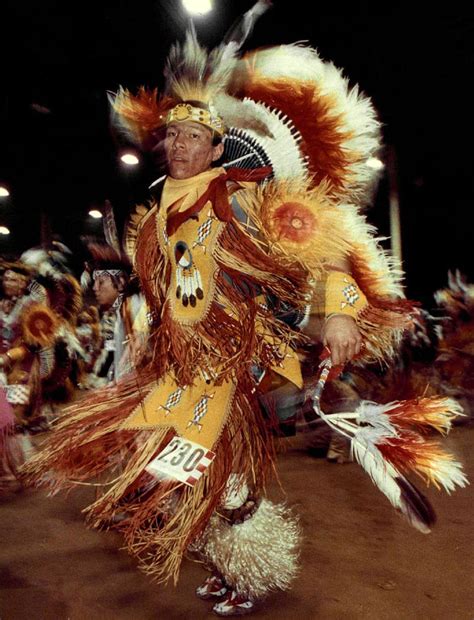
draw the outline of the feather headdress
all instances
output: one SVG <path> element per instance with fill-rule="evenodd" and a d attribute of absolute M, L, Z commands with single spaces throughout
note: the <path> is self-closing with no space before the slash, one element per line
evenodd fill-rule
<path fill-rule="evenodd" d="M 238 59 L 237 55 L 246 38 L 250 33 L 256 20 L 272 4 L 267 0 L 259 0 L 253 7 L 245 13 L 236 25 L 227 35 L 221 44 L 209 53 L 199 44 L 193 25 L 189 28 L 184 43 L 177 43 L 172 46 L 165 66 L 164 73 L 166 83 L 163 95 L 159 95 L 157 90 L 148 90 L 141 86 L 136 96 L 129 91 L 121 88 L 116 95 L 109 96 L 113 112 L 113 121 L 133 140 L 143 145 L 147 143 L 149 134 L 170 121 L 192 120 L 206 125 L 221 136 L 227 127 L 214 102 L 218 95 L 225 93 Z M 249 122 L 258 127 L 258 123 L 249 118 Z"/>
<path fill-rule="evenodd" d="M 375 154 L 380 146 L 379 123 L 370 100 L 359 92 L 358 87 L 350 88 L 347 80 L 333 64 L 322 61 L 315 50 L 302 44 L 276 46 L 252 52 L 240 59 L 238 54 L 255 21 L 271 4 L 265 0 L 260 0 L 240 20 L 218 47 L 209 52 L 198 43 L 194 29 L 189 30 L 183 43 L 173 44 L 165 68 L 166 85 L 163 94 L 141 88 L 136 96 L 125 90 L 120 90 L 112 102 L 117 122 L 138 142 L 146 145 L 148 135 L 171 120 L 191 120 L 203 123 L 220 134 L 227 130 L 224 158 L 229 166 L 247 168 L 271 166 L 274 179 L 310 182 L 313 187 L 325 182 L 329 194 L 338 201 L 362 203 L 366 202 L 377 173 L 366 165 L 367 160 Z"/>

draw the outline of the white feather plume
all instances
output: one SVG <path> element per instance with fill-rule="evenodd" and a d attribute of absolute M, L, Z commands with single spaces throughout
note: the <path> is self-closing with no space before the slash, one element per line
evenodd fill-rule
<path fill-rule="evenodd" d="M 423 533 L 429 533 L 431 524 L 434 520 L 434 512 L 429 503 L 400 473 L 397 469 L 386 460 L 375 445 L 375 439 L 380 438 L 380 432 L 369 427 L 360 429 L 353 438 L 351 444 L 351 452 L 356 461 L 360 464 L 380 491 L 386 496 L 392 505 L 406 517 L 410 524 Z M 404 482 L 405 488 L 415 489 L 416 495 L 418 499 L 422 498 L 423 509 L 418 511 L 400 484 L 400 480 Z M 422 515 L 430 515 L 431 519 L 426 517 Z"/>

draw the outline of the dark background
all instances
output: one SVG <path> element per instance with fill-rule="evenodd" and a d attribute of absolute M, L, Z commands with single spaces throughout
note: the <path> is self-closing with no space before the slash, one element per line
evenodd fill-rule
<path fill-rule="evenodd" d="M 157 175 L 146 156 L 139 167 L 125 167 L 118 157 L 122 144 L 110 129 L 106 90 L 116 91 L 119 85 L 134 89 L 141 84 L 161 85 L 163 61 L 172 42 L 183 38 L 188 18 L 179 0 L 152 0 L 65 3 L 48 0 L 27 3 L 19 1 L 3 3 L 0 86 L 0 182 L 7 185 L 12 196 L 0 200 L 0 223 L 9 227 L 12 235 L 0 238 L 0 254 L 17 254 L 41 241 L 41 227 L 60 235 L 81 262 L 79 235 L 100 232 L 101 225 L 87 216 L 88 210 L 110 198 L 121 225 L 132 205 L 147 196 L 146 187 Z M 244 48 L 306 40 L 318 49 L 323 58 L 343 67 L 346 75 L 372 98 L 382 120 L 385 144 L 392 146 L 397 156 L 402 226 L 403 255 L 408 295 L 432 307 L 432 291 L 445 285 L 447 270 L 458 268 L 473 282 L 471 209 L 474 201 L 473 164 L 473 119 L 471 85 L 474 66 L 474 17 L 448 17 L 422 11 L 414 15 L 414 3 L 393 5 L 389 13 L 374 16 L 378 4 L 352 2 L 349 13 L 327 16 L 314 13 L 328 7 L 307 2 L 275 0 L 273 8 L 260 19 Z M 239 14 L 253 5 L 253 1 L 214 0 L 214 12 L 194 20 L 200 41 L 209 48 L 217 44 Z M 383 177 L 368 218 L 388 235 L 388 181 Z"/>

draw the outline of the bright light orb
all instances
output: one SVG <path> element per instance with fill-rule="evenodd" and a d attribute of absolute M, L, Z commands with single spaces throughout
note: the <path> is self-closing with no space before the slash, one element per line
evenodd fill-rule
<path fill-rule="evenodd" d="M 3 186 L 0 186 L 0 197 L 6 197 L 10 195 L 10 194 L 7 188 Z"/>
<path fill-rule="evenodd" d="M 10 230 L 6 227 L 4 226 L 0 226 L 0 235 L 4 235 L 6 236 L 10 234 Z"/>
<path fill-rule="evenodd" d="M 384 164 L 380 159 L 373 157 L 371 157 L 366 161 L 366 165 L 370 168 L 374 169 L 375 170 L 380 170 L 384 168 Z"/>
<path fill-rule="evenodd" d="M 182 0 L 183 6 L 189 13 L 197 15 L 204 15 L 212 10 L 212 0 Z"/>
<path fill-rule="evenodd" d="M 139 160 L 135 155 L 128 153 L 125 154 L 120 157 L 121 161 L 128 165 L 129 165 L 133 166 L 139 164 Z"/>
<path fill-rule="evenodd" d="M 99 219 L 103 217 L 101 211 L 94 209 L 89 211 L 89 215 L 93 218 L 95 219 Z"/>

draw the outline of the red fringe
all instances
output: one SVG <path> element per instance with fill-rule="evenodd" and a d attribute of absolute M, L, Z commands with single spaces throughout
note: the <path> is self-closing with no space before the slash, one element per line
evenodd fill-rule
<path fill-rule="evenodd" d="M 196 375 L 203 369 L 211 374 L 218 369 L 220 382 L 231 376 L 240 378 L 249 373 L 252 365 L 271 366 L 280 362 L 279 353 L 257 333 L 257 324 L 262 325 L 266 333 L 277 341 L 295 345 L 305 339 L 297 334 L 260 305 L 256 295 L 266 294 L 294 306 L 307 304 L 304 294 L 309 289 L 306 274 L 297 266 L 280 265 L 274 258 L 267 255 L 254 240 L 233 223 L 229 223 L 221 233 L 214 257 L 220 269 L 216 276 L 216 294 L 228 302 L 229 309 L 233 312 L 233 317 L 216 301 L 211 302 L 206 314 L 198 323 L 187 325 L 176 322 L 173 318 L 169 300 L 165 300 L 168 277 L 163 275 L 164 262 L 156 243 L 154 218 L 149 218 L 143 226 L 137 250 L 136 267 L 144 286 L 145 295 L 151 307 L 161 307 L 162 309 L 150 338 L 153 365 L 158 378 L 171 371 L 179 383 L 186 385 L 192 384 Z"/>
<path fill-rule="evenodd" d="M 111 463 L 125 451 L 131 450 L 136 433 L 132 431 L 117 431 L 117 428 L 144 398 L 146 388 L 155 377 L 148 371 L 141 374 L 140 379 L 134 374 L 124 378 L 114 386 L 96 390 L 86 397 L 63 410 L 63 416 L 54 424 L 50 435 L 41 452 L 30 460 L 23 474 L 26 480 L 35 484 L 51 486 L 61 488 L 74 486 L 73 480 L 84 481 L 98 475 L 111 467 Z M 43 478 L 49 471 L 51 475 L 45 482 Z M 56 481 L 50 484 L 50 480 Z"/>
<path fill-rule="evenodd" d="M 152 215 L 147 217 L 140 230 L 136 245 L 135 262 L 135 268 L 140 279 L 141 286 L 149 308 L 162 308 L 166 297 L 166 290 L 170 280 L 169 265 L 166 264 L 166 260 L 161 252 L 158 244 L 155 217 Z"/>
<path fill-rule="evenodd" d="M 298 266 L 283 265 L 273 256 L 268 256 L 255 240 L 236 224 L 228 223 L 221 233 L 214 257 L 219 267 L 216 277 L 216 295 L 203 319 L 190 326 L 173 321 L 170 303 L 165 299 L 171 275 L 167 257 L 161 253 L 156 236 L 156 221 L 152 214 L 143 223 L 137 241 L 135 263 L 150 308 L 160 308 L 151 332 L 152 362 L 140 374 L 126 377 L 115 385 L 98 391 L 67 410 L 40 455 L 30 462 L 24 475 L 31 481 L 54 488 L 74 486 L 75 481 L 83 481 L 103 475 L 111 481 L 100 498 L 87 509 L 88 520 L 95 527 L 103 526 L 120 511 L 130 515 L 120 525 L 130 550 L 139 558 L 145 569 L 160 582 L 177 577 L 181 560 L 190 542 L 202 532 L 220 501 L 230 473 L 243 474 L 259 493 L 274 470 L 274 448 L 269 425 L 256 398 L 252 367 L 256 365 L 265 368 L 279 363 L 284 352 L 281 345 L 296 346 L 305 339 L 259 304 L 258 295 L 265 294 L 297 307 L 307 304 L 307 274 Z M 206 474 L 192 489 L 177 483 L 154 482 L 143 468 L 169 439 L 171 431 L 160 429 L 137 431 L 117 429 L 143 399 L 147 389 L 156 379 L 172 372 L 180 385 L 189 385 L 203 371 L 217 373 L 216 384 L 230 377 L 237 382 L 236 395 L 224 428 L 214 448 L 216 457 Z M 219 305 L 222 299 L 228 308 Z"/>
<path fill-rule="evenodd" d="M 373 323 L 375 327 L 381 328 L 402 330 L 407 328 L 410 324 L 416 303 L 409 300 L 402 299 L 378 298 L 372 296 L 367 306 L 360 311 L 358 316 L 369 323 Z"/>
<path fill-rule="evenodd" d="M 239 283 L 243 281 L 252 283 L 257 289 L 270 294 L 277 294 L 282 301 L 287 301 L 295 305 L 304 305 L 306 300 L 304 296 L 310 292 L 308 284 L 308 275 L 299 264 L 290 265 L 279 263 L 277 257 L 269 254 L 259 247 L 255 240 L 235 225 L 229 224 L 225 229 L 219 239 L 221 247 L 236 258 L 236 266 L 248 264 L 248 268 L 245 272 L 235 269 L 232 273 Z M 232 270 L 232 266 L 224 262 L 218 253 L 216 259 L 219 265 L 226 271 Z M 260 277 L 253 275 L 255 269 L 263 273 Z"/>
<path fill-rule="evenodd" d="M 230 473 L 239 473 L 245 476 L 257 493 L 263 491 L 269 475 L 273 470 L 274 458 L 273 444 L 258 404 L 253 398 L 250 402 L 244 395 L 244 390 L 239 386 L 233 412 L 215 448 L 216 457 L 206 475 L 193 489 L 172 482 L 159 485 L 150 491 L 144 501 L 125 503 L 126 508 L 132 515 L 130 519 L 122 523 L 120 528 L 124 533 L 130 551 L 138 557 L 144 570 L 161 582 L 171 577 L 177 578 L 177 572 L 164 577 L 161 564 L 171 556 L 176 556 L 180 562 L 193 540 L 203 532 L 212 514 L 219 505 Z M 189 506 L 194 503 L 196 493 L 199 497 L 199 511 L 190 511 Z M 186 515 L 184 522 L 174 519 L 182 510 Z"/>
<path fill-rule="evenodd" d="M 54 490 L 73 487 L 75 482 L 93 479 L 101 474 L 105 492 L 85 511 L 90 524 L 96 527 L 111 526 L 114 515 L 124 512 L 129 516 L 117 526 L 124 533 L 130 552 L 138 557 L 144 569 L 159 581 L 166 581 L 171 578 L 177 579 L 180 563 L 189 545 L 205 528 L 211 515 L 220 502 L 229 474 L 234 473 L 244 475 L 257 492 L 262 491 L 274 466 L 274 448 L 270 431 L 255 395 L 249 395 L 249 385 L 244 381 L 238 385 L 235 399 L 225 427 L 214 449 L 216 456 L 205 476 L 192 489 L 176 482 L 157 482 L 145 472 L 144 467 L 172 437 L 174 431 L 121 431 L 118 427 L 143 396 L 137 388 L 136 379 L 130 377 L 113 388 L 105 389 L 81 401 L 80 405 L 65 411 L 65 417 L 59 422 L 40 453 L 27 464 L 23 477 L 39 486 L 47 486 Z M 154 432 L 157 438 L 148 457 L 143 461 L 144 443 L 152 437 Z"/>

